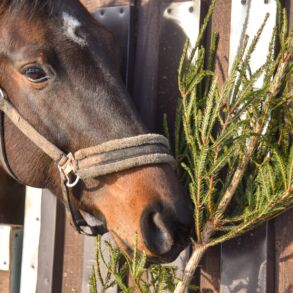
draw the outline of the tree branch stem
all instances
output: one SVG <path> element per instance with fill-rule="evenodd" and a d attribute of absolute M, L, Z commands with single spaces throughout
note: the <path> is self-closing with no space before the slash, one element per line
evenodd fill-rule
<path fill-rule="evenodd" d="M 184 270 L 183 276 L 182 280 L 178 283 L 175 289 L 174 293 L 184 293 L 186 289 L 189 285 L 191 282 L 194 275 L 195 271 L 198 266 L 201 259 L 208 248 L 207 246 L 203 245 L 199 245 L 195 244 L 193 252 Z"/>

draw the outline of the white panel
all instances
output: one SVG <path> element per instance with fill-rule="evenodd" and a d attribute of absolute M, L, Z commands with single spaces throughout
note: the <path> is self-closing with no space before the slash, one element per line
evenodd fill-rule
<path fill-rule="evenodd" d="M 263 22 L 266 14 L 269 13 L 270 15 L 255 51 L 254 52 L 251 61 L 251 66 L 252 72 L 265 63 L 268 52 L 268 47 L 276 21 L 276 0 L 269 0 L 266 5 L 263 0 L 247 0 L 247 4 L 241 4 L 241 0 L 237 1 L 236 0 L 232 2 L 231 31 L 230 42 L 229 63 L 230 69 L 234 60 L 237 55 L 244 37 L 247 34 L 250 38 L 250 43 Z M 257 82 L 261 84 L 262 80 L 261 79 Z"/>
<path fill-rule="evenodd" d="M 38 262 L 39 242 L 40 237 L 41 217 L 41 212 L 42 190 L 29 187 L 27 187 L 26 192 L 25 214 L 24 229 L 23 250 L 22 261 L 21 276 L 21 280 L 20 293 L 36 293 L 37 283 Z"/>
<path fill-rule="evenodd" d="M 200 27 L 200 14 L 201 0 L 195 0 L 193 1 L 187 1 L 180 3 L 171 3 L 165 10 L 163 16 L 164 18 L 172 20 L 175 23 L 181 28 L 190 41 L 190 45 L 189 52 L 195 44 L 197 39 Z"/>
<path fill-rule="evenodd" d="M 10 239 L 11 227 L 7 225 L 1 225 L 0 228 L 0 270 L 3 271 L 9 271 L 10 263 Z"/>

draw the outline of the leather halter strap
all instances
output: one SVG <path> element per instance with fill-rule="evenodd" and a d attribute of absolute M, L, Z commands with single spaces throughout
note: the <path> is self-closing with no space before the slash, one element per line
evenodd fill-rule
<path fill-rule="evenodd" d="M 5 171 L 14 179 L 17 180 L 10 168 L 8 163 L 7 160 L 5 149 L 4 134 L 4 116 L 2 111 L 0 111 L 0 162 Z"/>
<path fill-rule="evenodd" d="M 176 161 L 169 151 L 169 144 L 166 138 L 157 134 L 147 134 L 131 137 L 113 140 L 88 148 L 77 151 L 75 154 L 70 153 L 66 155 L 63 151 L 49 141 L 43 136 L 29 123 L 23 118 L 12 104 L 8 100 L 4 91 L 0 87 L 0 119 L 3 113 L 14 123 L 17 128 L 56 163 L 60 171 L 62 192 L 65 205 L 68 209 L 73 224 L 79 233 L 91 236 L 105 233 L 106 229 L 102 226 L 89 226 L 81 214 L 77 205 L 73 203 L 77 200 L 72 198 L 69 189 L 74 187 L 80 180 L 111 174 L 137 167 L 155 164 L 167 163 L 176 167 Z M 3 137 L 3 124 L 1 119 L 0 124 L 0 160 L 7 173 L 17 180 L 10 168 L 6 158 Z M 90 232 L 86 232 L 86 228 L 90 228 Z M 70 182 L 73 176 L 75 182 Z"/>

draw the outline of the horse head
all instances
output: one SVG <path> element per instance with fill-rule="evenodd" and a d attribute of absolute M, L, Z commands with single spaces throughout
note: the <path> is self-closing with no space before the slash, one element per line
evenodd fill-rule
<path fill-rule="evenodd" d="M 134 108 L 120 76 L 120 50 L 111 33 L 99 24 L 77 0 L 54 1 L 4 0 L 0 5 L 0 85 L 5 91 L 11 103 L 26 120 L 44 137 L 66 153 L 71 153 L 109 141 L 148 133 Z M 173 260 L 186 245 L 191 228 L 192 213 L 190 203 L 179 184 L 171 167 L 166 164 L 155 164 L 133 168 L 104 176 L 85 179 L 71 190 L 80 210 L 104 221 L 119 246 L 126 252 L 130 252 L 136 233 L 138 240 L 138 249 L 145 252 L 151 260 L 164 262 Z M 13 124 L 6 116 L 4 122 L 4 138 L 7 161 L 14 175 L 24 184 L 40 188 L 47 188 L 61 198 L 62 193 L 60 185 L 59 171 L 55 163 Z"/>

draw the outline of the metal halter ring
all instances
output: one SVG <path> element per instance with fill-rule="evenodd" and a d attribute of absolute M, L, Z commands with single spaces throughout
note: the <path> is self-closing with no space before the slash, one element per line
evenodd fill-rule
<path fill-rule="evenodd" d="M 62 167 L 58 165 L 58 170 L 59 168 L 60 173 L 62 173 L 66 179 L 66 185 L 68 188 L 72 188 L 76 186 L 79 182 L 81 178 L 77 175 L 76 176 L 75 174 L 76 178 L 74 182 L 70 182 L 70 178 L 69 178 L 68 174 L 65 173 Z"/>
<path fill-rule="evenodd" d="M 76 180 L 73 182 L 71 184 L 68 176 L 66 176 L 67 180 L 66 185 L 68 188 L 72 188 L 76 186 L 79 182 L 80 181 L 80 177 L 78 176 L 76 176 Z"/>

